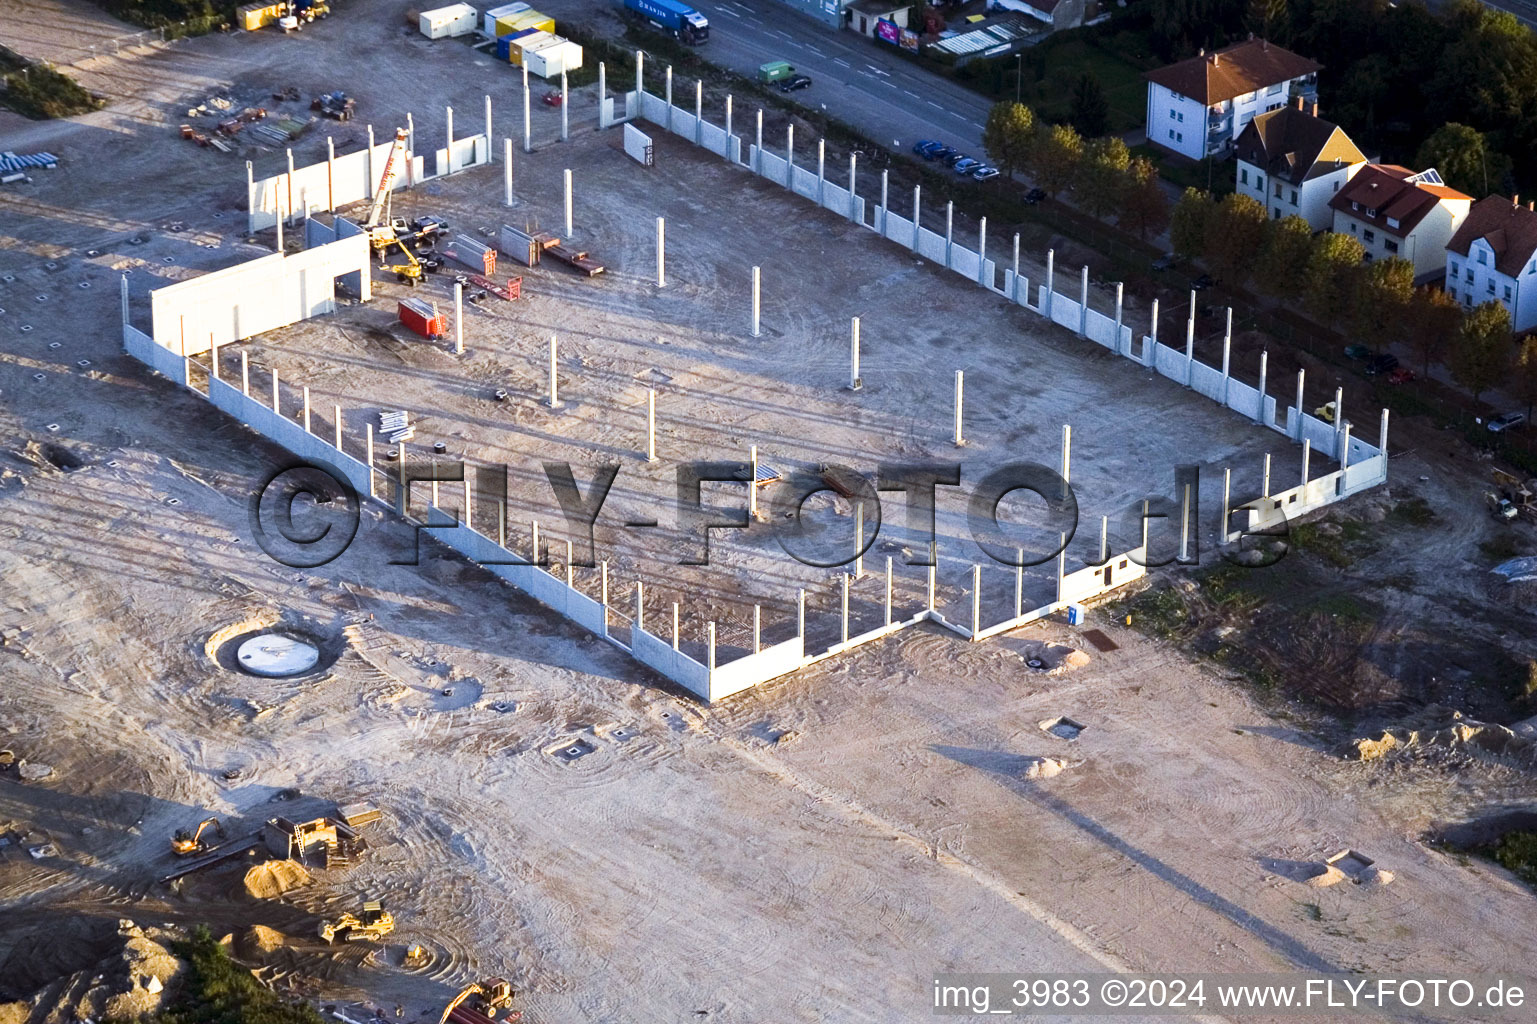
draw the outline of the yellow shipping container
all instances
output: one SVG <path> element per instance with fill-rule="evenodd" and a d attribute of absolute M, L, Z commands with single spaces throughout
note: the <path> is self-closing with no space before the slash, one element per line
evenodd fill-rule
<path fill-rule="evenodd" d="M 241 7 L 238 11 L 239 20 L 243 30 L 252 31 L 277 23 L 284 5 L 280 3 L 252 3 Z"/>
<path fill-rule="evenodd" d="M 528 29 L 535 29 L 553 34 L 556 26 L 553 18 L 537 11 L 530 10 L 506 17 L 498 19 L 496 23 L 497 36 L 501 36 Z"/>

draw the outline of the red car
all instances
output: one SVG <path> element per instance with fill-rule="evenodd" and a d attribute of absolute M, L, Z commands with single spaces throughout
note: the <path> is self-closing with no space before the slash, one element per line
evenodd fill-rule
<path fill-rule="evenodd" d="M 1408 383 L 1417 379 L 1417 375 L 1413 370 L 1406 367 L 1398 367 L 1389 373 L 1386 379 L 1389 384 L 1398 385 Z"/>

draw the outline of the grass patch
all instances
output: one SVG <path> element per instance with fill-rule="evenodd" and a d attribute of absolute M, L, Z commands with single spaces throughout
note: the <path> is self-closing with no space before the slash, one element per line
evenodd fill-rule
<path fill-rule="evenodd" d="M 1325 615 L 1348 622 L 1367 623 L 1375 621 L 1378 609 L 1347 592 L 1339 592 L 1320 597 L 1313 602 L 1310 609 L 1319 615 Z"/>
<path fill-rule="evenodd" d="M 1427 526 L 1436 521 L 1436 514 L 1423 497 L 1410 497 L 1399 502 L 1389 511 L 1388 519 L 1393 522 L 1413 526 Z"/>
<path fill-rule="evenodd" d="M 1492 859 L 1529 886 L 1537 888 L 1537 832 L 1515 831 L 1506 834 L 1494 843 L 1477 851 Z"/>
<path fill-rule="evenodd" d="M 1326 520 L 1318 523 L 1302 524 L 1291 527 L 1290 534 L 1291 543 L 1299 550 L 1314 553 L 1337 568 L 1347 568 L 1360 558 L 1370 553 L 1375 548 L 1370 544 L 1368 532 L 1364 524 L 1353 521 L 1335 522 Z"/>
<path fill-rule="evenodd" d="M 68 117 L 100 109 L 104 104 L 101 100 L 67 76 L 46 65 L 22 63 L 4 75 L 4 90 L 0 92 L 0 104 L 26 117 L 36 120 Z M 13 67 L 17 60 L 14 54 L 7 54 L 5 64 Z"/>
<path fill-rule="evenodd" d="M 205 927 L 199 927 L 185 940 L 173 944 L 173 951 L 190 965 L 185 984 L 168 1009 L 141 1024 L 323 1024 L 319 1014 L 311 1005 L 289 1003 L 257 982 L 248 970 L 235 963 Z"/>

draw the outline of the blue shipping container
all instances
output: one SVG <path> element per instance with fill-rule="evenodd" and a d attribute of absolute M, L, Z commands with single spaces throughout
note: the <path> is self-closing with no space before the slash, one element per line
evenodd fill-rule
<path fill-rule="evenodd" d="M 510 50 L 512 41 L 540 30 L 534 28 L 530 28 L 499 37 L 496 42 L 496 56 L 503 61 L 510 61 Z"/>

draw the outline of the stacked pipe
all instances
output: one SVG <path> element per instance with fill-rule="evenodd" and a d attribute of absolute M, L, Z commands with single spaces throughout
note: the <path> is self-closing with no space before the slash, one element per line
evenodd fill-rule
<path fill-rule="evenodd" d="M 387 436 L 390 444 L 398 444 L 404 441 L 411 440 L 414 436 L 414 428 L 409 422 L 408 414 L 403 411 L 381 411 L 379 415 L 381 433 Z"/>

